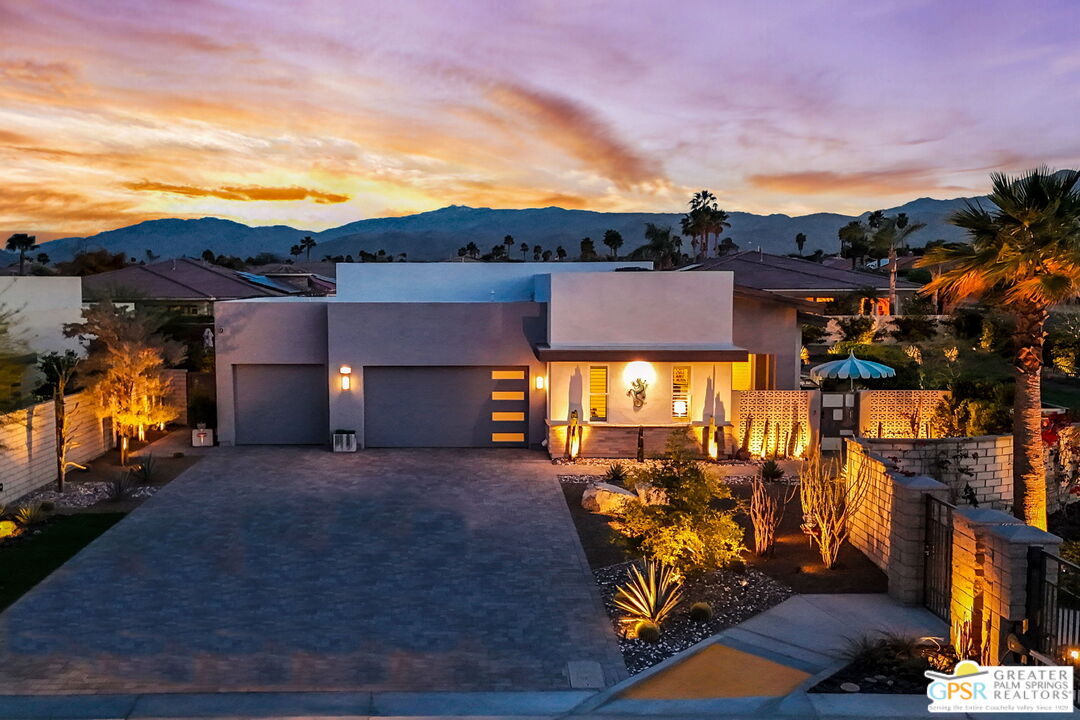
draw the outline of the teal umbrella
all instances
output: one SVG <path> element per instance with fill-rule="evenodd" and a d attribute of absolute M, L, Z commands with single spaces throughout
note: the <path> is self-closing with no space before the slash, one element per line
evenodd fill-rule
<path fill-rule="evenodd" d="M 828 362 L 814 367 L 810 372 L 811 378 L 818 379 L 830 378 L 835 379 L 850 379 L 853 385 L 854 379 L 876 379 L 888 377 L 893 377 L 897 374 L 894 369 L 882 364 L 856 358 L 852 351 L 846 359 Z"/>

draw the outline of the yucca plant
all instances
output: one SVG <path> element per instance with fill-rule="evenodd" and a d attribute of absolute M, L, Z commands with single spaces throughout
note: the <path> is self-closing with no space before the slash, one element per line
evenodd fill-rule
<path fill-rule="evenodd" d="M 43 522 L 47 519 L 48 513 L 41 507 L 41 503 L 32 505 L 21 507 L 16 511 L 15 518 L 16 522 L 25 527 L 39 524 Z"/>
<path fill-rule="evenodd" d="M 658 626 L 675 610 L 682 598 L 682 580 L 672 568 L 650 560 L 645 562 L 645 573 L 635 564 L 628 569 L 628 582 L 618 588 L 614 600 L 615 606 L 626 613 L 622 623 L 636 627 L 646 623 L 653 623 Z"/>
<path fill-rule="evenodd" d="M 604 481 L 607 483 L 620 486 L 626 486 L 628 478 L 628 472 L 626 466 L 620 462 L 614 462 L 609 465 L 604 476 Z"/>
<path fill-rule="evenodd" d="M 135 491 L 135 484 L 130 472 L 120 470 L 109 484 L 108 489 L 108 499 L 114 501 L 120 501 L 129 499 Z"/>

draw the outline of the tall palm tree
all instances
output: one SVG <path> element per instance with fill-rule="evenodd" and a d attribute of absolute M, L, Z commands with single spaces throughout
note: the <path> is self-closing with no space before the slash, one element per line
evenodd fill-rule
<path fill-rule="evenodd" d="M 929 250 L 918 263 L 919 267 L 942 266 L 941 273 L 923 288 L 924 294 L 940 291 L 951 299 L 980 298 L 1012 316 L 1016 324 L 1014 337 L 1016 386 L 1013 413 L 1014 454 L 1013 458 L 1014 514 L 1040 529 L 1047 528 L 1046 482 L 1041 431 L 1041 375 L 1046 321 L 1052 307 L 1080 295 L 1080 171 L 1070 170 L 1053 173 L 1043 167 L 1014 178 L 1002 173 L 992 174 L 991 210 L 976 202 L 950 216 L 949 221 L 967 231 L 971 244 L 954 247 L 939 247 Z"/>
<path fill-rule="evenodd" d="M 529 251 L 529 246 L 525 241 L 519 244 L 519 249 L 522 254 L 523 261 L 527 260 L 527 254 Z"/>
<path fill-rule="evenodd" d="M 658 270 L 669 270 L 676 266 L 680 259 L 680 251 L 681 239 L 674 235 L 671 226 L 662 227 L 648 222 L 645 231 L 646 244 L 639 247 L 629 254 L 630 259 L 649 260 L 654 261 Z"/>
<path fill-rule="evenodd" d="M 607 246 L 610 250 L 610 258 L 614 260 L 618 258 L 618 251 L 624 242 L 620 232 L 614 229 L 609 229 L 605 231 L 603 238 L 603 244 Z"/>
<path fill-rule="evenodd" d="M 803 252 L 807 238 L 806 234 L 799 232 L 795 237 L 795 243 L 797 247 L 799 256 L 802 257 Z"/>
<path fill-rule="evenodd" d="M 10 236 L 6 243 L 6 250 L 19 253 L 19 275 L 21 276 L 25 274 L 24 270 L 26 255 L 29 252 L 37 248 L 36 240 L 36 236 L 29 235 L 24 233 L 17 233 Z"/>
<path fill-rule="evenodd" d="M 541 245 L 538 244 L 533 246 L 533 257 L 534 261 L 540 261 L 542 257 L 544 251 Z"/>
<path fill-rule="evenodd" d="M 909 223 L 906 214 L 902 213 L 893 218 L 883 217 L 874 224 L 875 229 L 870 241 L 871 247 L 880 252 L 885 252 L 888 259 L 889 275 L 889 308 L 891 314 L 898 314 L 896 286 L 897 276 L 897 260 L 898 248 L 907 248 L 907 238 L 912 234 L 926 228 L 926 223 Z"/>

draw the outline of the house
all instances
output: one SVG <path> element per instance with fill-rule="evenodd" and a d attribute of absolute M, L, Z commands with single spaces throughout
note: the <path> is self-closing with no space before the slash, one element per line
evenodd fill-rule
<path fill-rule="evenodd" d="M 158 307 L 188 317 L 207 317 L 212 315 L 214 302 L 241 298 L 286 296 L 302 293 L 297 287 L 259 274 L 234 270 L 194 259 L 182 258 L 149 264 L 132 265 L 116 270 L 82 277 L 83 299 L 88 303 L 104 298 L 117 302 Z"/>
<path fill-rule="evenodd" d="M 336 297 L 269 297 L 224 302 L 217 305 L 217 379 L 218 437 L 223 444 L 326 444 L 334 430 L 356 431 L 360 447 L 540 447 L 559 455 L 575 419 L 586 431 L 581 455 L 634 456 L 640 427 L 650 448 L 661 447 L 673 428 L 690 428 L 700 441 L 711 422 L 722 428 L 730 419 L 733 390 L 798 388 L 800 338 L 797 315 L 804 303 L 750 288 L 736 291 L 731 273 L 650 272 L 650 262 L 484 263 L 340 264 Z"/>
<path fill-rule="evenodd" d="M 828 303 L 843 295 L 852 293 L 860 294 L 872 289 L 874 297 L 864 297 L 862 311 L 867 314 L 884 315 L 892 314 L 889 305 L 889 277 L 887 273 L 882 274 L 836 267 L 801 259 L 755 251 L 745 251 L 706 260 L 683 269 L 687 271 L 728 271 L 734 273 L 736 285 L 752 288 L 820 304 Z M 920 285 L 898 278 L 896 282 L 897 300 L 901 307 L 919 291 Z"/>

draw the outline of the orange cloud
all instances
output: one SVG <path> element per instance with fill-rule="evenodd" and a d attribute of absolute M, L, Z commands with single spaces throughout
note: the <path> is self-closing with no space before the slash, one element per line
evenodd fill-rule
<path fill-rule="evenodd" d="M 136 183 L 129 183 L 124 186 L 134 191 L 160 192 L 191 197 L 209 197 L 233 201 L 296 201 L 310 199 L 319 204 L 333 204 L 347 202 L 351 196 L 295 186 L 289 187 L 243 186 L 225 186 L 218 188 L 205 188 L 187 185 L 177 185 L 147 181 Z"/>
<path fill-rule="evenodd" d="M 531 122 L 539 136 L 572 156 L 622 189 L 627 189 L 638 185 L 667 182 L 658 163 L 634 150 L 631 146 L 620 139 L 609 125 L 589 109 L 568 98 L 502 81 L 492 86 L 486 95 L 497 105 Z"/>
<path fill-rule="evenodd" d="M 40 94 L 48 93 L 66 95 L 78 84 L 78 74 L 73 66 L 64 62 L 54 62 L 44 63 L 31 60 L 0 60 L 0 86 L 6 86 L 25 93 Z"/>
<path fill-rule="evenodd" d="M 22 228 L 18 231 L 40 234 L 55 230 L 63 230 L 66 234 L 99 232 L 103 227 L 113 227 L 161 217 L 157 214 L 142 212 L 132 203 L 117 199 L 104 199 L 87 195 L 77 191 L 65 191 L 53 190 L 39 186 L 22 185 L 5 187 L 0 196 L 0 225 L 13 228 Z"/>
<path fill-rule="evenodd" d="M 937 181 L 932 170 L 911 168 L 874 171 L 837 172 L 831 171 L 809 171 L 748 175 L 747 180 L 753 187 L 779 193 L 804 194 L 860 193 L 886 196 L 912 192 L 923 193 L 933 190 L 963 190 L 964 188 L 952 185 L 944 185 Z"/>

